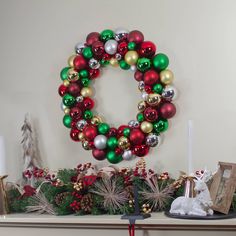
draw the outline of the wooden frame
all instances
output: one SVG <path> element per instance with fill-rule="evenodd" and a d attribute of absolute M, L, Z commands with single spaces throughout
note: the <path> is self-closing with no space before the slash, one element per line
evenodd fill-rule
<path fill-rule="evenodd" d="M 232 201 L 234 193 L 236 189 L 236 164 L 232 163 L 219 162 L 219 168 L 216 174 L 213 176 L 213 180 L 210 188 L 210 192 L 213 203 L 213 205 L 212 209 L 219 212 L 226 214 L 228 214 Z"/>

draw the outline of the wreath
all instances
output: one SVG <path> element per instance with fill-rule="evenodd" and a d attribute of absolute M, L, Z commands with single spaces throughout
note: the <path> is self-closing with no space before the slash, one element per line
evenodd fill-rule
<path fill-rule="evenodd" d="M 64 112 L 63 122 L 66 127 L 70 129 L 70 136 L 75 142 L 82 141 L 82 147 L 86 150 L 92 150 L 93 157 L 98 160 L 102 160 L 106 159 L 111 163 L 116 164 L 123 160 L 130 160 L 136 157 L 142 157 L 148 154 L 150 148 L 157 146 L 160 142 L 160 134 L 168 129 L 168 119 L 172 118 L 176 112 L 176 108 L 172 101 L 176 96 L 176 89 L 171 85 L 174 78 L 172 71 L 168 70 L 169 59 L 165 54 L 161 53 L 156 54 L 156 47 L 154 43 L 150 41 L 144 41 L 144 36 L 141 31 L 135 30 L 130 32 L 124 29 L 118 29 L 114 31 L 108 29 L 99 33 L 94 31 L 86 36 L 86 43 L 78 43 L 75 47 L 75 54 L 68 58 L 68 66 L 62 69 L 60 76 L 63 82 L 58 89 L 59 94 L 62 98 L 62 109 Z M 92 111 L 94 107 L 93 92 L 91 81 L 99 77 L 101 69 L 108 65 L 115 67 L 119 67 L 124 70 L 130 70 L 134 71 L 134 77 L 138 84 L 142 99 L 138 104 L 138 113 L 135 120 L 131 120 L 127 125 L 122 125 L 117 128 L 111 127 Z"/>

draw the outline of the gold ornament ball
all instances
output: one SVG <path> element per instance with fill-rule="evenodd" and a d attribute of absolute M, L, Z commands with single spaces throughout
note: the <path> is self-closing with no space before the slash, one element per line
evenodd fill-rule
<path fill-rule="evenodd" d="M 141 124 L 141 130 L 145 133 L 149 133 L 153 130 L 153 126 L 152 123 L 145 121 L 144 120 Z"/>
<path fill-rule="evenodd" d="M 79 133 L 78 137 L 80 141 L 86 140 L 85 139 L 83 132 L 82 132 L 80 133 Z"/>
<path fill-rule="evenodd" d="M 63 83 L 64 86 L 68 87 L 70 84 L 71 83 L 67 80 L 64 80 Z"/>
<path fill-rule="evenodd" d="M 92 148 L 89 146 L 89 142 L 87 141 L 82 141 L 82 146 L 85 150 L 89 150 Z"/>
<path fill-rule="evenodd" d="M 168 69 L 161 71 L 160 75 L 160 79 L 163 84 L 167 85 L 172 83 L 174 79 L 174 75 L 173 72 Z"/>
<path fill-rule="evenodd" d="M 161 100 L 161 95 L 157 94 L 149 94 L 147 98 L 147 103 L 151 106 L 155 106 L 159 104 Z"/>
<path fill-rule="evenodd" d="M 89 87 L 83 87 L 81 91 L 81 95 L 84 97 L 91 97 L 93 94 L 93 92 L 91 88 Z"/>
<path fill-rule="evenodd" d="M 141 112 L 145 110 L 146 106 L 146 102 L 144 101 L 142 101 L 138 103 L 138 110 Z"/>
<path fill-rule="evenodd" d="M 128 139 L 129 138 L 127 138 L 123 136 L 119 138 L 118 141 L 118 146 L 123 150 L 125 150 L 129 148 L 130 147 L 130 143 Z"/>
<path fill-rule="evenodd" d="M 110 61 L 110 65 L 114 67 L 118 67 L 119 64 L 117 59 L 115 58 L 111 58 Z"/>
<path fill-rule="evenodd" d="M 69 108 L 65 108 L 64 111 L 65 114 L 69 114 L 70 113 L 70 109 Z"/>
<path fill-rule="evenodd" d="M 68 59 L 68 64 L 71 68 L 72 67 L 74 66 L 73 62 L 75 57 L 77 56 L 75 55 L 71 55 Z"/>
<path fill-rule="evenodd" d="M 79 78 L 77 70 L 76 72 L 72 67 L 70 70 L 69 68 L 68 75 L 68 80 L 72 82 L 77 81 Z"/>
<path fill-rule="evenodd" d="M 126 53 L 124 58 L 126 63 L 130 65 L 135 65 L 139 57 L 137 52 L 135 51 L 129 51 Z"/>
<path fill-rule="evenodd" d="M 98 124 L 102 123 L 102 121 L 101 117 L 97 116 L 95 116 L 91 119 L 91 123 L 94 125 L 98 125 Z"/>

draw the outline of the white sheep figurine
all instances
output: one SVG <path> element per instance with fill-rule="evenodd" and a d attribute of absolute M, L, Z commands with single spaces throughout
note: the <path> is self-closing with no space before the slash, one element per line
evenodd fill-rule
<path fill-rule="evenodd" d="M 194 189 L 197 194 L 195 198 L 190 198 L 182 196 L 175 199 L 172 203 L 170 211 L 171 214 L 190 215 L 200 216 L 213 215 L 213 211 L 211 208 L 212 204 L 213 205 L 208 188 L 205 182 L 207 182 L 207 177 L 209 181 L 209 175 L 205 172 L 201 178 L 196 177 L 196 179 L 194 179 L 195 185 Z"/>

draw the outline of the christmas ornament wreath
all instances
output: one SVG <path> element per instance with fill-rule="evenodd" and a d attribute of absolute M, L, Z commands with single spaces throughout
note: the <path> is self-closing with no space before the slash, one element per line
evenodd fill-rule
<path fill-rule="evenodd" d="M 172 101 L 176 96 L 176 89 L 171 85 L 174 78 L 173 73 L 168 69 L 169 59 L 165 54 L 161 53 L 156 54 L 156 47 L 154 43 L 150 41 L 144 41 L 144 36 L 141 31 L 135 30 L 130 32 L 124 29 L 118 29 L 114 31 L 108 29 L 99 33 L 94 31 L 86 36 L 86 43 L 80 43 L 75 46 L 75 54 L 68 58 L 68 66 L 62 69 L 60 76 L 63 82 L 58 89 L 59 94 L 62 98 L 62 109 L 65 114 L 63 118 L 63 122 L 66 127 L 70 129 L 70 136 L 75 142 L 82 141 L 82 147 L 86 150 L 91 150 L 95 159 L 100 160 L 106 159 L 111 163 L 116 164 L 123 160 L 129 160 L 135 157 L 142 157 L 148 154 L 149 148 L 157 146 L 160 142 L 160 134 L 168 129 L 168 119 L 172 118 L 176 112 L 176 108 Z M 94 107 L 93 90 L 90 82 L 100 76 L 100 69 L 110 64 L 110 66 L 119 67 L 124 70 L 130 70 L 134 71 L 134 77 L 138 84 L 142 99 L 138 104 L 138 113 L 135 120 L 131 120 L 127 125 L 122 125 L 117 128 L 112 127 L 103 121 L 100 116 L 94 114 L 92 110 Z"/>

